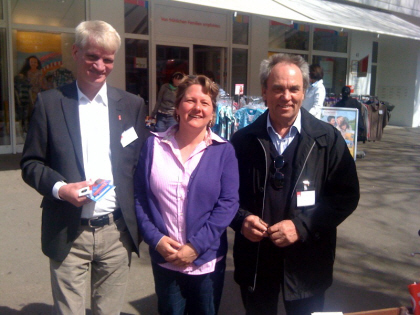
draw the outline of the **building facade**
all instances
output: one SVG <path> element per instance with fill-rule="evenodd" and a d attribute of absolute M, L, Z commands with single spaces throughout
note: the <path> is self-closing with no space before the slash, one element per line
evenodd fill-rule
<path fill-rule="evenodd" d="M 257 1 L 219 0 L 210 1 L 198 0 L 153 0 L 149 1 L 133 0 L 0 0 L 0 154 L 21 152 L 31 111 L 38 92 L 73 81 L 74 67 L 71 52 L 74 36 L 74 28 L 80 21 L 100 19 L 112 24 L 121 35 L 123 43 L 115 61 L 115 68 L 108 80 L 110 84 L 142 96 L 152 111 L 160 85 L 167 82 L 174 71 L 189 73 L 212 73 L 216 82 L 229 94 L 234 95 L 236 84 L 244 84 L 244 95 L 259 96 L 261 92 L 258 75 L 261 60 L 274 53 L 281 52 L 300 54 L 310 63 L 318 63 L 324 68 L 324 82 L 328 95 L 338 95 L 344 85 L 350 85 L 356 96 L 365 95 L 374 96 L 395 105 L 390 124 L 412 127 L 420 126 L 420 27 L 398 18 L 391 12 L 373 10 L 352 0 L 339 3 L 319 0 L 304 1 L 272 0 Z M 414 0 L 410 18 L 416 21 L 416 5 Z M 334 20 L 328 10 L 335 10 Z M 334 5 L 341 5 L 338 10 Z"/>

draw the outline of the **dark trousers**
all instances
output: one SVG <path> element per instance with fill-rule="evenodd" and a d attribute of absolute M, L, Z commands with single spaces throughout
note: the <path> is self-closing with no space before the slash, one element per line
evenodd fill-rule
<path fill-rule="evenodd" d="M 209 274 L 197 275 L 189 275 L 167 269 L 162 267 L 155 263 L 152 263 L 155 285 L 155 289 L 158 299 L 158 310 L 161 315 L 182 315 L 186 314 L 191 315 L 214 315 L 218 313 L 223 287 L 226 263 L 225 258 L 216 263 L 215 271 Z"/>
<path fill-rule="evenodd" d="M 267 284 L 262 281 L 256 283 L 257 284 L 253 293 L 248 286 L 241 286 L 241 295 L 244 306 L 246 310 L 246 315 L 274 315 L 278 314 L 297 315 L 310 315 L 314 312 L 322 312 L 324 304 L 324 294 L 317 295 L 309 298 L 292 301 L 285 301 L 282 296 L 284 307 L 278 307 L 280 294 L 283 296 L 281 289 L 281 284 Z"/>

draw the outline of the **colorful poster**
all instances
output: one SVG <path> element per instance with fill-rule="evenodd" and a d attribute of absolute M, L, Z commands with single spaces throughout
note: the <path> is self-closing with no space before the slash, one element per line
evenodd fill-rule
<path fill-rule="evenodd" d="M 17 31 L 16 34 L 17 62 L 17 71 L 19 72 L 24 65 L 27 58 L 31 56 L 36 56 L 41 63 L 41 70 L 44 77 L 49 72 L 51 73 L 59 68 L 62 64 L 61 38 L 60 34 L 49 33 L 33 32 Z"/>
<path fill-rule="evenodd" d="M 338 129 L 343 137 L 349 149 L 352 156 L 356 161 L 357 145 L 358 116 L 358 109 L 352 108 L 326 107 L 321 108 L 321 115 L 320 119 L 332 125 Z"/>

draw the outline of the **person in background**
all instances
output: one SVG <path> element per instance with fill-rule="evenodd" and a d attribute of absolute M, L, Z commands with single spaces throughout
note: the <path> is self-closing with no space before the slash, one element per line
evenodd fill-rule
<path fill-rule="evenodd" d="M 36 98 L 38 93 L 47 88 L 46 80 L 43 78 L 41 61 L 34 54 L 25 59 L 25 61 L 18 75 L 16 75 L 14 79 L 15 92 L 17 107 L 16 105 L 17 120 L 21 121 L 22 127 L 24 132 L 27 132 L 28 125 Z"/>
<path fill-rule="evenodd" d="M 307 89 L 305 93 L 305 97 L 302 103 L 302 107 L 310 112 L 314 117 L 320 118 L 321 112 L 321 108 L 323 107 L 325 98 L 326 96 L 326 92 L 325 88 L 323 84 L 323 70 L 321 66 L 317 64 L 312 64 L 309 69 L 310 86 Z"/>
<path fill-rule="evenodd" d="M 158 132 L 148 139 L 143 147 L 134 179 L 136 210 L 140 232 L 149 247 L 160 314 L 217 314 L 222 294 L 226 261 L 227 245 L 226 229 L 237 211 L 239 202 L 238 197 L 239 180 L 237 160 L 232 145 L 212 132 L 211 128 L 215 112 L 218 89 L 216 84 L 203 75 L 185 77 L 178 87 L 175 105 L 175 116 L 178 124 L 170 128 L 165 132 Z"/>
<path fill-rule="evenodd" d="M 301 108 L 305 90 L 309 82 L 308 65 L 300 55 L 276 54 L 261 63 L 260 76 L 263 98 L 268 108 L 254 123 L 236 132 L 231 139 L 238 159 L 240 178 L 240 208 L 230 226 L 235 230 L 234 253 L 234 278 L 240 287 L 242 299 L 247 315 L 266 315 L 283 314 L 277 305 L 282 298 L 287 315 L 306 315 L 323 310 L 325 290 L 332 285 L 337 227 L 356 209 L 359 199 L 359 185 L 355 163 L 339 131 L 331 125 L 316 118 Z"/>
<path fill-rule="evenodd" d="M 336 120 L 335 116 L 328 116 L 327 118 L 327 122 L 333 126 L 336 127 Z"/>
<path fill-rule="evenodd" d="M 365 125 L 362 113 L 362 105 L 357 99 L 350 97 L 351 91 L 350 87 L 346 86 L 344 86 L 341 91 L 342 97 L 343 98 L 332 107 L 347 108 L 354 108 L 358 109 L 358 139 L 363 140 L 360 136 L 364 134 L 365 129 Z"/>
<path fill-rule="evenodd" d="M 112 26 L 102 21 L 84 21 L 75 28 L 75 42 L 72 49 L 72 55 L 77 67 L 76 82 L 58 88 L 39 93 L 30 124 L 20 164 L 24 181 L 42 195 L 42 250 L 49 259 L 53 301 L 53 314 L 85 314 L 86 307 L 85 300 L 87 283 L 91 283 L 91 308 L 93 314 L 119 314 L 123 306 L 132 250 L 138 253 L 139 239 L 134 205 L 133 186 L 133 176 L 141 147 L 148 132 L 144 126 L 146 109 L 143 99 L 109 85 L 105 81 L 113 69 L 115 55 L 121 44 L 120 36 Z M 115 188 L 109 191 L 103 198 L 95 203 L 81 192 L 98 179 L 108 180 Z M 91 280 L 86 279 L 90 273 Z"/>
<path fill-rule="evenodd" d="M 176 72 L 172 74 L 170 83 L 166 83 L 162 85 L 159 91 L 156 104 L 151 115 L 152 117 L 156 118 L 155 131 L 160 132 L 166 131 L 170 127 L 177 123 L 174 118 L 173 114 L 175 105 L 175 94 L 178 86 L 185 75 L 180 72 Z"/>

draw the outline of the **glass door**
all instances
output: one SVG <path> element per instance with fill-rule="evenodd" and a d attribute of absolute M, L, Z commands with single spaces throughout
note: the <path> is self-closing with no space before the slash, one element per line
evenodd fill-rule
<path fill-rule="evenodd" d="M 0 153 L 11 153 L 11 122 L 13 116 L 10 109 L 10 105 L 8 91 L 8 75 L 6 57 L 6 33 L 5 29 L 0 29 Z"/>
<path fill-rule="evenodd" d="M 189 73 L 190 56 L 189 51 L 189 47 L 184 47 L 161 45 L 156 45 L 156 83 L 155 96 L 157 94 L 163 84 L 169 83 L 171 78 L 172 74 L 176 72 L 180 72 L 188 75 Z"/>
<path fill-rule="evenodd" d="M 222 89 L 226 91 L 226 48 L 220 47 L 207 46 L 199 45 L 193 45 L 193 72 L 196 74 L 203 74 L 213 79 Z"/>

